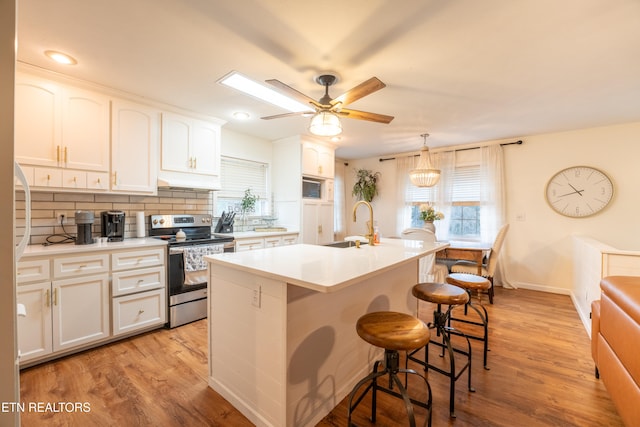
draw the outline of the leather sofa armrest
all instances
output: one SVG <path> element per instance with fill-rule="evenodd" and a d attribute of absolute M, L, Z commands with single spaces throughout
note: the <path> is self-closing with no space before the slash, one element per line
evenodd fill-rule
<path fill-rule="evenodd" d="M 591 345 L 592 357 L 596 366 L 596 376 L 598 376 L 597 370 L 598 364 L 598 337 L 600 330 L 600 300 L 594 300 L 591 305 Z"/>

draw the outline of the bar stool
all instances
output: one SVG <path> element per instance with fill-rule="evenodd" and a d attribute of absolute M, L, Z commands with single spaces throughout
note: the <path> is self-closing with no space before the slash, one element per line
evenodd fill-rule
<path fill-rule="evenodd" d="M 426 325 L 420 320 L 410 315 L 396 312 L 387 311 L 369 313 L 364 315 L 358 319 L 356 329 L 359 336 L 369 344 L 385 349 L 384 361 L 380 360 L 375 362 L 372 372 L 356 384 L 349 396 L 348 417 L 348 427 L 353 426 L 351 419 L 352 413 L 368 392 L 372 388 L 372 405 L 371 422 L 376 422 L 376 394 L 379 390 L 395 397 L 403 399 L 410 422 L 410 426 L 415 427 L 415 417 L 412 403 L 428 410 L 428 425 L 431 426 L 432 414 L 432 398 L 430 385 L 424 376 L 411 369 L 399 369 L 399 351 L 408 351 L 418 349 L 425 346 L 429 342 L 430 332 Z M 425 402 L 416 400 L 409 397 L 406 389 L 398 377 L 398 373 L 413 374 L 424 380 L 429 396 Z M 379 385 L 377 379 L 385 375 L 389 375 L 389 388 Z M 370 383 L 352 404 L 358 390 L 367 382 Z M 393 390 L 394 384 L 398 387 L 399 393 Z M 377 371 L 382 363 L 383 370 Z"/>
<path fill-rule="evenodd" d="M 480 309 L 472 303 L 472 293 L 476 292 L 481 296 L 481 292 L 488 291 L 492 286 L 490 280 L 481 276 L 467 273 L 451 273 L 446 279 L 447 283 L 465 289 L 469 295 L 469 300 L 465 307 L 464 315 L 467 315 L 468 308 L 472 309 L 477 313 L 481 320 L 480 322 L 473 321 L 466 319 L 451 317 L 449 321 L 457 321 L 469 324 L 483 327 L 483 336 L 472 335 L 466 334 L 468 338 L 484 342 L 483 356 L 484 360 L 484 369 L 488 370 L 490 369 L 487 364 L 488 350 L 488 314 L 486 309 L 480 301 Z"/>
<path fill-rule="evenodd" d="M 471 345 L 469 340 L 463 333 L 452 328 L 448 323 L 452 309 L 457 306 L 465 305 L 469 299 L 468 293 L 463 289 L 449 284 L 439 283 L 419 283 L 413 287 L 412 293 L 417 299 L 418 306 L 420 300 L 437 304 L 433 322 L 428 324 L 429 329 L 436 329 L 437 335 L 442 337 L 442 342 L 430 341 L 435 345 L 442 348 L 441 358 L 447 349 L 449 360 L 449 371 L 429 363 L 429 342 L 424 349 L 425 355 L 422 361 L 413 355 L 419 350 L 407 353 L 407 361 L 411 360 L 424 366 L 425 371 L 431 369 L 450 378 L 450 417 L 455 418 L 455 383 L 466 370 L 468 374 L 468 388 L 471 393 L 476 391 L 471 385 Z M 453 347 L 450 337 L 451 333 L 465 338 L 467 342 L 467 350 Z M 461 354 L 466 357 L 466 364 L 457 371 L 456 366 L 455 353 Z M 442 304 L 449 306 L 446 312 L 442 312 Z"/>

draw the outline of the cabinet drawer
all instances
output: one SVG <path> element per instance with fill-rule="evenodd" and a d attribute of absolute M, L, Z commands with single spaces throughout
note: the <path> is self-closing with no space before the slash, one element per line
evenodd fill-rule
<path fill-rule="evenodd" d="M 114 336 L 120 335 L 140 329 L 156 325 L 163 325 L 166 321 L 166 310 L 165 306 L 166 302 L 165 289 L 159 289 L 146 292 L 114 298 L 113 303 L 112 323 Z"/>
<path fill-rule="evenodd" d="M 282 244 L 285 245 L 290 245 L 298 243 L 298 236 L 297 234 L 295 235 L 288 235 L 282 236 Z"/>
<path fill-rule="evenodd" d="M 264 239 L 264 246 L 267 248 L 276 247 L 281 245 L 282 243 L 282 237 L 280 236 L 276 236 L 272 237 L 269 237 Z"/>
<path fill-rule="evenodd" d="M 50 264 L 48 259 L 39 259 L 41 260 L 25 261 L 20 262 L 17 264 L 16 275 L 16 280 L 17 284 L 31 283 L 38 281 L 48 281 L 50 277 Z"/>
<path fill-rule="evenodd" d="M 124 295 L 147 290 L 165 287 L 165 270 L 164 266 L 142 269 L 137 269 L 128 271 L 114 272 L 112 276 L 112 296 Z"/>
<path fill-rule="evenodd" d="M 244 239 L 242 240 L 236 240 L 236 252 L 251 250 L 256 249 L 264 248 L 264 239 Z"/>
<path fill-rule="evenodd" d="M 53 272 L 54 278 L 58 278 L 71 277 L 89 274 L 107 273 L 109 270 L 109 258 L 108 254 L 93 254 L 91 255 L 57 258 L 53 260 Z"/>
<path fill-rule="evenodd" d="M 128 251 L 122 251 L 111 253 L 112 261 L 112 271 L 118 271 L 127 269 L 147 267 L 158 265 L 164 265 L 164 263 L 166 248 L 161 247 L 151 249 Z"/>

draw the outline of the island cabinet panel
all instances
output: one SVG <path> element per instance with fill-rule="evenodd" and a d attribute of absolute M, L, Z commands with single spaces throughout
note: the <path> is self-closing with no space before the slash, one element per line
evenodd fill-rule
<path fill-rule="evenodd" d="M 243 408 L 243 413 L 257 425 L 282 426 L 285 415 L 286 377 L 286 287 L 283 283 L 232 269 L 216 266 L 216 272 L 209 281 L 210 323 L 215 326 L 210 329 L 210 344 L 209 385 L 222 394 L 235 406 Z"/>
<path fill-rule="evenodd" d="M 224 264 L 211 263 L 209 284 L 210 358 L 209 385 L 237 408 L 257 426 L 315 426 L 347 395 L 355 384 L 368 373 L 374 360 L 382 357 L 383 351 L 372 347 L 358 337 L 355 328 L 358 318 L 368 312 L 387 310 L 415 313 L 416 303 L 410 291 L 418 278 L 418 258 L 406 260 L 391 266 L 352 279 L 348 285 L 336 283 L 335 289 L 321 292 L 291 283 L 292 279 Z M 289 263 L 287 270 L 294 274 L 314 266 Z M 256 251 L 256 255 L 282 249 L 283 247 Z"/>

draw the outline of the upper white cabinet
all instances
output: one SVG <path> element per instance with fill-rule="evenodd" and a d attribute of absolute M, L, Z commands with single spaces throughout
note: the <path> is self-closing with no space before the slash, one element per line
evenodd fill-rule
<path fill-rule="evenodd" d="M 114 99 L 112 103 L 112 128 L 110 189 L 115 192 L 157 194 L 157 180 L 160 114 L 159 110 L 143 105 L 124 100 Z"/>
<path fill-rule="evenodd" d="M 161 159 L 159 175 L 160 182 L 167 182 L 170 187 L 174 182 L 187 187 L 209 189 L 220 189 L 220 124 L 173 113 L 162 113 Z"/>
<path fill-rule="evenodd" d="M 304 141 L 302 149 L 302 171 L 303 175 L 312 176 L 316 176 L 333 179 L 334 178 L 335 164 L 334 166 L 335 158 L 334 149 L 325 145 L 316 142 Z"/>
<path fill-rule="evenodd" d="M 92 171 L 109 172 L 109 139 L 110 101 L 107 96 L 42 79 L 18 74 L 16 79 L 15 112 L 16 158 L 20 164 Z"/>

